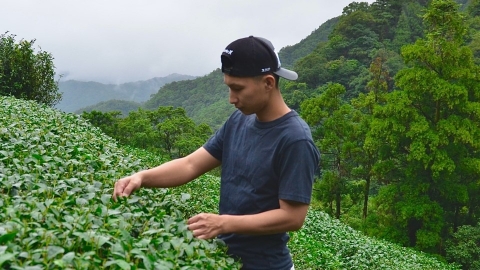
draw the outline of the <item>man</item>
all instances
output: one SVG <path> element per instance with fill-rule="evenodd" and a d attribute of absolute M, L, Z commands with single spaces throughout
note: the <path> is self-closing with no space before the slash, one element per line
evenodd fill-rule
<path fill-rule="evenodd" d="M 141 187 L 170 187 L 182 185 L 192 180 L 218 166 L 222 166 L 219 214 L 202 213 L 190 218 L 188 222 L 188 227 L 195 237 L 202 239 L 220 238 L 227 244 L 229 255 L 241 260 L 244 269 L 294 269 L 289 250 L 286 245 L 289 239 L 287 232 L 300 229 L 304 222 L 311 197 L 312 186 L 319 159 L 319 153 L 312 140 L 309 127 L 297 114 L 286 105 L 278 87 L 279 76 L 291 80 L 296 80 L 298 76 L 295 72 L 282 68 L 278 56 L 269 40 L 251 36 L 233 41 L 221 54 L 222 69 L 225 84 L 229 87 L 229 100 L 237 109 L 224 124 L 208 141 L 205 145 L 186 157 L 170 161 L 155 168 L 139 172 L 116 182 L 113 197 L 129 195 Z"/>

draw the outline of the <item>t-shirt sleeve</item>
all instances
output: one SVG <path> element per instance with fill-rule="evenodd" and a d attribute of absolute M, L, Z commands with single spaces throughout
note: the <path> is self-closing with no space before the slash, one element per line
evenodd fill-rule
<path fill-rule="evenodd" d="M 217 130 L 203 146 L 204 149 L 208 152 L 215 158 L 220 161 L 222 161 L 223 151 L 223 145 L 225 130 L 225 123 L 221 128 Z"/>
<path fill-rule="evenodd" d="M 294 201 L 302 203 L 309 204 L 311 200 L 312 190 L 315 175 L 318 169 L 319 159 L 320 158 L 318 150 L 311 140 L 300 140 L 288 146 L 280 156 L 277 166 L 278 166 L 279 176 L 280 181 L 279 186 L 279 199 Z"/>

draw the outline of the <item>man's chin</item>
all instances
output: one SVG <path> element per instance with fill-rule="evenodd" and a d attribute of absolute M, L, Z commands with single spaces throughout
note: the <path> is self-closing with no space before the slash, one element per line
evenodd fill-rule
<path fill-rule="evenodd" d="M 242 114 L 246 115 L 250 115 L 254 114 L 254 112 L 248 111 L 240 108 L 236 108 L 241 112 L 242 112 Z"/>

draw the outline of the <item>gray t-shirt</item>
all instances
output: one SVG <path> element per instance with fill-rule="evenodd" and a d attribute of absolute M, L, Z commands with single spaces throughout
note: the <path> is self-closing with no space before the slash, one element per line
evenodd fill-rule
<path fill-rule="evenodd" d="M 296 112 L 292 111 L 278 119 L 270 122 L 261 122 L 256 119 L 256 115 L 245 115 L 236 110 L 225 123 L 209 140 L 204 147 L 211 155 L 222 162 L 222 167 L 219 214 L 244 215 L 255 214 L 279 208 L 279 199 L 309 204 L 311 197 L 314 176 L 317 171 L 320 155 L 312 140 L 310 128 L 299 116 Z M 287 232 L 278 234 L 264 235 L 250 235 L 230 234 L 218 236 L 228 245 L 228 253 L 234 257 L 240 258 L 243 264 L 243 269 L 289 269 L 293 266 L 290 253 L 286 245 L 289 239 Z"/>

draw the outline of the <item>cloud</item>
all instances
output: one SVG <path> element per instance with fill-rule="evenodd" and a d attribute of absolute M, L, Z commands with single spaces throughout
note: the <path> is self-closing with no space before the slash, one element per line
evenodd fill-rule
<path fill-rule="evenodd" d="M 344 7 L 352 1 L 344 0 L 298 0 L 294 1 L 286 0 L 230 0 L 226 1 L 216 0 L 197 1 L 193 0 L 168 0 L 164 1 L 146 0 L 133 1 L 121 0 L 83 1 L 26 0 L 22 1 L 6 1 L 0 10 L 0 33 L 7 31 L 24 39 L 36 39 L 36 45 L 53 55 L 57 73 L 68 74 L 63 78 L 115 83 L 149 79 L 175 73 L 199 76 L 205 75 L 219 67 L 219 55 L 226 45 L 235 39 L 251 35 L 262 36 L 272 41 L 278 51 L 284 46 L 296 44 L 329 19 L 340 15 Z"/>

